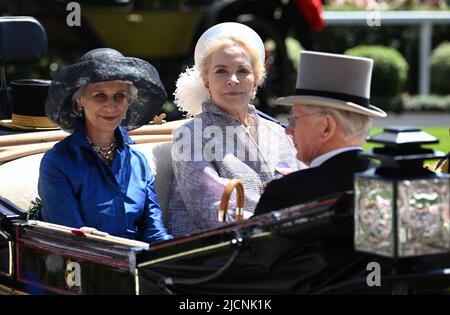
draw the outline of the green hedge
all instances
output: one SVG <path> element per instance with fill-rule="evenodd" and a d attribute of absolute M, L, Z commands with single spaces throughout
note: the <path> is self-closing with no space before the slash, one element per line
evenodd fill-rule
<path fill-rule="evenodd" d="M 371 92 L 371 97 L 373 104 L 389 111 L 402 111 L 401 93 L 402 93 L 407 79 L 409 66 L 401 54 L 396 50 L 392 48 L 378 45 L 361 45 L 347 50 L 344 54 L 361 57 L 365 57 L 373 59 L 374 63 L 372 75 Z"/>
<path fill-rule="evenodd" d="M 404 103 L 405 110 L 412 111 L 430 111 L 443 112 L 450 113 L 450 95 L 444 96 L 434 95 L 424 96 L 418 95 L 410 97 L 407 101 L 406 99 Z"/>
<path fill-rule="evenodd" d="M 374 59 L 374 63 L 372 77 L 372 85 L 371 94 L 379 96 L 393 96 L 401 94 L 405 84 L 408 72 L 408 65 L 402 55 L 395 49 L 383 46 L 375 45 L 361 45 L 347 50 L 344 54 Z"/>
<path fill-rule="evenodd" d="M 449 84 L 450 76 L 450 42 L 443 42 L 437 47 L 433 51 L 432 55 L 430 59 L 431 69 L 431 90 L 433 93 L 445 95 L 446 94 L 450 94 L 450 82 Z"/>
<path fill-rule="evenodd" d="M 419 82 L 418 77 L 420 74 L 419 68 L 420 30 L 420 25 L 395 25 L 385 24 L 382 22 L 381 26 L 355 25 L 327 25 L 323 31 L 314 33 L 314 40 L 315 50 L 333 53 L 344 53 L 346 49 L 360 45 L 381 45 L 397 49 L 407 61 L 409 66 L 408 77 L 405 90 L 412 95 L 419 93 Z M 448 24 L 434 24 L 432 38 L 433 48 L 445 41 L 449 41 L 450 37 L 450 28 Z"/>

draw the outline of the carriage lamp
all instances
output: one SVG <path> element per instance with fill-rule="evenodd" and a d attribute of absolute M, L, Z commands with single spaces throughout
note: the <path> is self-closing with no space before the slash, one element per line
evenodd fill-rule
<path fill-rule="evenodd" d="M 356 250 L 389 257 L 398 258 L 450 252 L 449 214 L 450 210 L 450 176 L 446 174 L 436 174 L 422 165 L 425 160 L 438 159 L 446 155 L 442 152 L 422 147 L 420 145 L 438 143 L 438 139 L 419 129 L 402 127 L 387 128 L 381 133 L 370 138 L 367 142 L 385 144 L 359 155 L 380 161 L 376 168 L 355 175 L 355 207 L 354 218 L 355 226 L 354 241 Z"/>

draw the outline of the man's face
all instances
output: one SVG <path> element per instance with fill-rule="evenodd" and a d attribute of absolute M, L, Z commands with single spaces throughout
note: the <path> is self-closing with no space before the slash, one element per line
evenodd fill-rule
<path fill-rule="evenodd" d="M 322 147 L 322 143 L 320 140 L 320 134 L 323 127 L 323 122 L 322 122 L 324 115 L 321 113 L 316 113 L 309 108 L 309 106 L 301 105 L 294 105 L 291 112 L 291 117 L 289 126 L 286 129 L 286 133 L 292 137 L 297 151 L 297 159 L 298 159 L 308 165 L 310 164 L 312 160 L 321 154 L 320 150 Z"/>

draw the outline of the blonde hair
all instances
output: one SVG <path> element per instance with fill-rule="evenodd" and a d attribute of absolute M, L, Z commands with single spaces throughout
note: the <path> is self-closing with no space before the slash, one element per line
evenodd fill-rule
<path fill-rule="evenodd" d="M 222 48 L 236 45 L 242 48 L 249 54 L 253 70 L 256 80 L 257 88 L 263 83 L 266 77 L 266 71 L 265 66 L 260 57 L 257 48 L 247 44 L 242 39 L 232 36 L 228 36 L 217 39 L 210 40 L 210 44 L 201 58 L 199 63 L 181 73 L 176 83 L 176 89 L 174 93 L 174 102 L 181 111 L 187 112 L 187 116 L 193 116 L 202 112 L 202 103 L 209 99 L 210 95 L 208 89 L 204 86 L 203 77 L 207 72 L 211 59 L 212 54 Z"/>

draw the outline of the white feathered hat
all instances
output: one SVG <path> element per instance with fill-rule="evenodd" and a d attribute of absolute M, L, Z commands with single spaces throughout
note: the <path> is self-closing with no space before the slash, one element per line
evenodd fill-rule
<path fill-rule="evenodd" d="M 176 83 L 176 89 L 174 93 L 175 98 L 174 102 L 181 111 L 187 112 L 188 116 L 193 116 L 199 114 L 202 110 L 202 103 L 210 97 L 207 89 L 204 85 L 203 79 L 200 72 L 199 66 L 202 62 L 206 53 L 211 45 L 225 38 L 231 38 L 240 40 L 245 43 L 259 53 L 258 57 L 264 65 L 265 59 L 265 54 L 264 43 L 258 34 L 252 29 L 244 24 L 233 22 L 225 22 L 213 26 L 204 32 L 198 40 L 195 48 L 194 57 L 195 62 L 194 66 L 186 69 L 179 77 Z"/>

